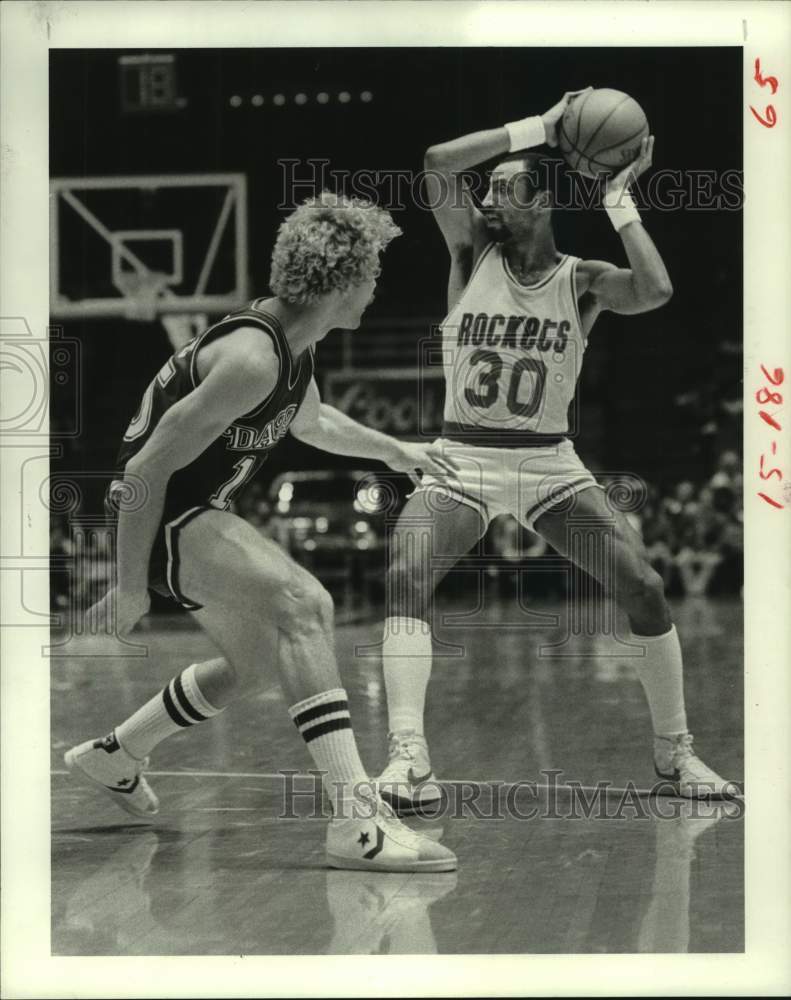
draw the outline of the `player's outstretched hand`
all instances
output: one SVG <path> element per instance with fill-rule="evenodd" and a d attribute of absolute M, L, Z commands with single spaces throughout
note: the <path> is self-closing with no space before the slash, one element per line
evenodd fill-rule
<path fill-rule="evenodd" d="M 607 184 L 608 188 L 622 189 L 631 183 L 652 165 L 652 161 L 655 136 L 649 135 L 642 140 L 640 151 L 635 159 L 626 167 L 616 175 L 608 180 Z"/>
<path fill-rule="evenodd" d="M 150 599 L 147 591 L 140 593 L 124 592 L 113 586 L 102 599 L 88 609 L 85 615 L 85 627 L 90 633 L 102 632 L 112 634 L 114 620 L 118 635 L 123 637 L 129 634 L 138 622 L 150 609 Z"/>
<path fill-rule="evenodd" d="M 567 108 L 571 100 L 594 89 L 590 86 L 581 90 L 566 92 L 561 99 L 551 108 L 540 116 L 544 125 L 546 137 L 546 141 L 549 146 L 554 147 L 558 145 L 557 127 L 559 122 Z"/>
<path fill-rule="evenodd" d="M 416 443 L 398 442 L 397 449 L 385 459 L 386 464 L 395 471 L 403 472 L 409 475 L 415 485 L 419 485 L 421 475 L 426 473 L 443 478 L 452 473 L 459 467 L 452 459 L 443 456 L 441 448 L 435 444 L 425 445 Z"/>

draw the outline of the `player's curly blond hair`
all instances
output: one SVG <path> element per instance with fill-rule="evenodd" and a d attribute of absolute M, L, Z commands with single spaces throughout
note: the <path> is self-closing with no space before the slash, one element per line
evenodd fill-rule
<path fill-rule="evenodd" d="M 342 292 L 379 274 L 379 253 L 402 231 L 394 223 L 389 213 L 368 201 L 323 191 L 319 196 L 306 200 L 280 225 L 272 256 L 270 286 L 274 294 L 289 303 L 303 305 L 313 303 L 320 297 L 337 290 Z"/>

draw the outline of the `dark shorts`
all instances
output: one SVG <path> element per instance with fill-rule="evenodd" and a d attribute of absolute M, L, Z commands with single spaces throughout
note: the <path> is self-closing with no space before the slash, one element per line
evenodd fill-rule
<path fill-rule="evenodd" d="M 196 517 L 205 511 L 215 509 L 207 505 L 198 505 L 187 509 L 175 516 L 169 512 L 160 524 L 153 544 L 149 563 L 148 584 L 149 589 L 174 601 L 186 610 L 193 611 L 201 609 L 202 605 L 193 601 L 182 591 L 179 578 L 179 536 L 184 527 Z M 106 495 L 104 504 L 106 513 L 113 523 L 117 523 L 118 507 L 112 496 L 115 483 L 111 483 Z"/>

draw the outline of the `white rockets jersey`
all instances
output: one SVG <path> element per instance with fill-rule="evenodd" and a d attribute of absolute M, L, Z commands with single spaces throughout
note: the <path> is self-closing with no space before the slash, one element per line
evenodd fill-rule
<path fill-rule="evenodd" d="M 575 293 L 575 271 L 580 258 L 565 255 L 552 272 L 534 286 L 522 286 L 511 273 L 500 244 L 491 243 L 481 254 L 465 290 L 441 326 L 446 386 L 443 435 L 489 446 L 528 446 L 561 438 L 568 429 L 568 410 L 574 396 L 586 344 Z"/>

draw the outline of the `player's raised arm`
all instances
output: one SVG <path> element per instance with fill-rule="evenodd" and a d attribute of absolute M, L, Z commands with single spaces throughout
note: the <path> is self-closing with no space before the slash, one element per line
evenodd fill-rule
<path fill-rule="evenodd" d="M 559 102 L 542 115 L 529 117 L 495 128 L 465 135 L 450 141 L 433 145 L 426 151 L 424 158 L 427 192 L 436 219 L 451 253 L 470 247 L 481 250 L 486 241 L 485 222 L 475 205 L 461 172 L 495 157 L 530 148 L 546 143 L 552 146 L 557 145 L 557 124 L 571 99 L 585 91 L 566 92 Z"/>
<path fill-rule="evenodd" d="M 227 336 L 227 343 L 198 387 L 165 411 L 146 443 L 126 465 L 125 474 L 142 482 L 147 493 L 147 501 L 136 511 L 120 509 L 118 521 L 118 625 L 121 632 L 129 631 L 147 608 L 148 565 L 156 532 L 162 516 L 168 482 L 174 473 L 192 462 L 240 416 L 254 409 L 275 387 L 279 364 L 271 340 L 261 337 L 260 331 L 240 329 Z"/>
<path fill-rule="evenodd" d="M 628 190 L 628 184 L 651 165 L 655 137 L 651 136 L 643 140 L 641 151 L 637 159 L 608 183 L 605 198 L 605 207 L 622 240 L 630 267 L 624 269 L 602 261 L 587 260 L 579 266 L 580 292 L 587 291 L 594 300 L 598 309 L 605 309 L 624 314 L 632 314 L 650 311 L 666 303 L 672 296 L 672 284 L 663 260 L 656 246 L 643 225 Z"/>
<path fill-rule="evenodd" d="M 485 220 L 476 207 L 467 182 L 462 175 L 462 171 L 509 150 L 509 138 L 505 127 L 470 134 L 449 142 L 429 147 L 424 156 L 425 179 L 427 198 L 452 257 L 475 247 L 476 255 L 486 243 Z"/>

